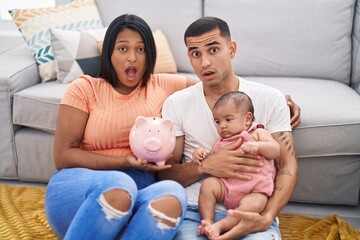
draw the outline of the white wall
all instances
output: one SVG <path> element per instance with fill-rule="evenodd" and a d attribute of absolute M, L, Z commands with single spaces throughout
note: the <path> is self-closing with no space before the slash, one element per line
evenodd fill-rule
<path fill-rule="evenodd" d="M 1 20 L 0 18 L 0 53 L 12 48 L 13 48 L 25 43 L 25 41 L 22 36 L 21 34 L 12 20 Z M 56 4 L 58 5 L 70 2 L 72 0 L 55 0 Z"/>
<path fill-rule="evenodd" d="M 0 53 L 25 43 L 25 41 L 16 26 L 12 21 L 8 20 L 1 20 L 0 23 Z"/>

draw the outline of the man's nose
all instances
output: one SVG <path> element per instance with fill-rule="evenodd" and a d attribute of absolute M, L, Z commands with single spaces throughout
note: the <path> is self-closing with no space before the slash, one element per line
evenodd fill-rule
<path fill-rule="evenodd" d="M 211 64 L 208 57 L 206 55 L 202 55 L 201 62 L 202 69 L 203 67 L 204 69 L 211 65 Z"/>

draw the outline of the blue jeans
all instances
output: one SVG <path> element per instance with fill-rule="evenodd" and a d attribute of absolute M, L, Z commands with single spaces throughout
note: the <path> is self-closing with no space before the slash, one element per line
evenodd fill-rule
<path fill-rule="evenodd" d="M 177 233 L 174 239 L 177 240 L 185 240 L 192 239 L 205 240 L 208 238 L 204 235 L 198 236 L 196 235 L 198 227 L 200 226 L 201 218 L 197 206 L 188 206 L 186 214 L 184 220 Z M 281 236 L 277 221 L 275 220 L 267 231 L 247 235 L 238 239 L 245 240 L 267 240 L 272 239 L 281 240 Z M 222 212 L 215 212 L 215 221 L 218 221 L 226 216 L 226 211 Z"/>
<path fill-rule="evenodd" d="M 186 211 L 187 201 L 186 193 L 182 186 L 176 182 L 168 180 L 155 183 L 155 178 L 151 173 L 135 169 L 123 171 L 107 171 L 93 170 L 82 168 L 71 168 L 58 171 L 50 180 L 47 186 L 45 204 L 45 208 L 47 219 L 54 233 L 61 239 L 163 239 L 165 240 L 172 239 L 176 233 L 184 217 Z M 178 222 L 174 227 L 159 223 L 153 216 L 154 212 L 149 207 L 150 203 L 160 197 L 167 195 L 171 195 L 176 197 L 181 204 L 183 210 Z M 117 211 L 105 202 L 104 205 L 103 193 L 112 189 L 121 189 L 127 191 L 131 198 L 130 210 L 124 213 Z"/>

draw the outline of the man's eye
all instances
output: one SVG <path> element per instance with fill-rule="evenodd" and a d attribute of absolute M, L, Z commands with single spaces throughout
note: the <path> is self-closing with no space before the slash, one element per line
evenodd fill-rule
<path fill-rule="evenodd" d="M 212 53 L 216 53 L 218 50 L 218 48 L 211 48 L 210 51 Z"/>
<path fill-rule="evenodd" d="M 200 53 L 198 52 L 193 52 L 192 55 L 194 57 L 199 57 L 200 55 Z"/>

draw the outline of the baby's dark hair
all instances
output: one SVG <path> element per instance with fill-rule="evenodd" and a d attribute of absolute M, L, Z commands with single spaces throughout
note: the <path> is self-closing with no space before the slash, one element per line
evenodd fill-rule
<path fill-rule="evenodd" d="M 251 112 L 252 114 L 254 116 L 254 109 L 253 104 L 251 99 L 246 93 L 239 91 L 231 91 L 233 92 L 229 92 L 220 97 L 216 102 L 213 108 L 213 109 L 218 108 L 230 102 L 231 100 L 238 108 L 238 109 L 242 108 L 246 109 L 244 113 Z M 253 116 L 253 118 L 254 121 L 254 117 Z"/>

